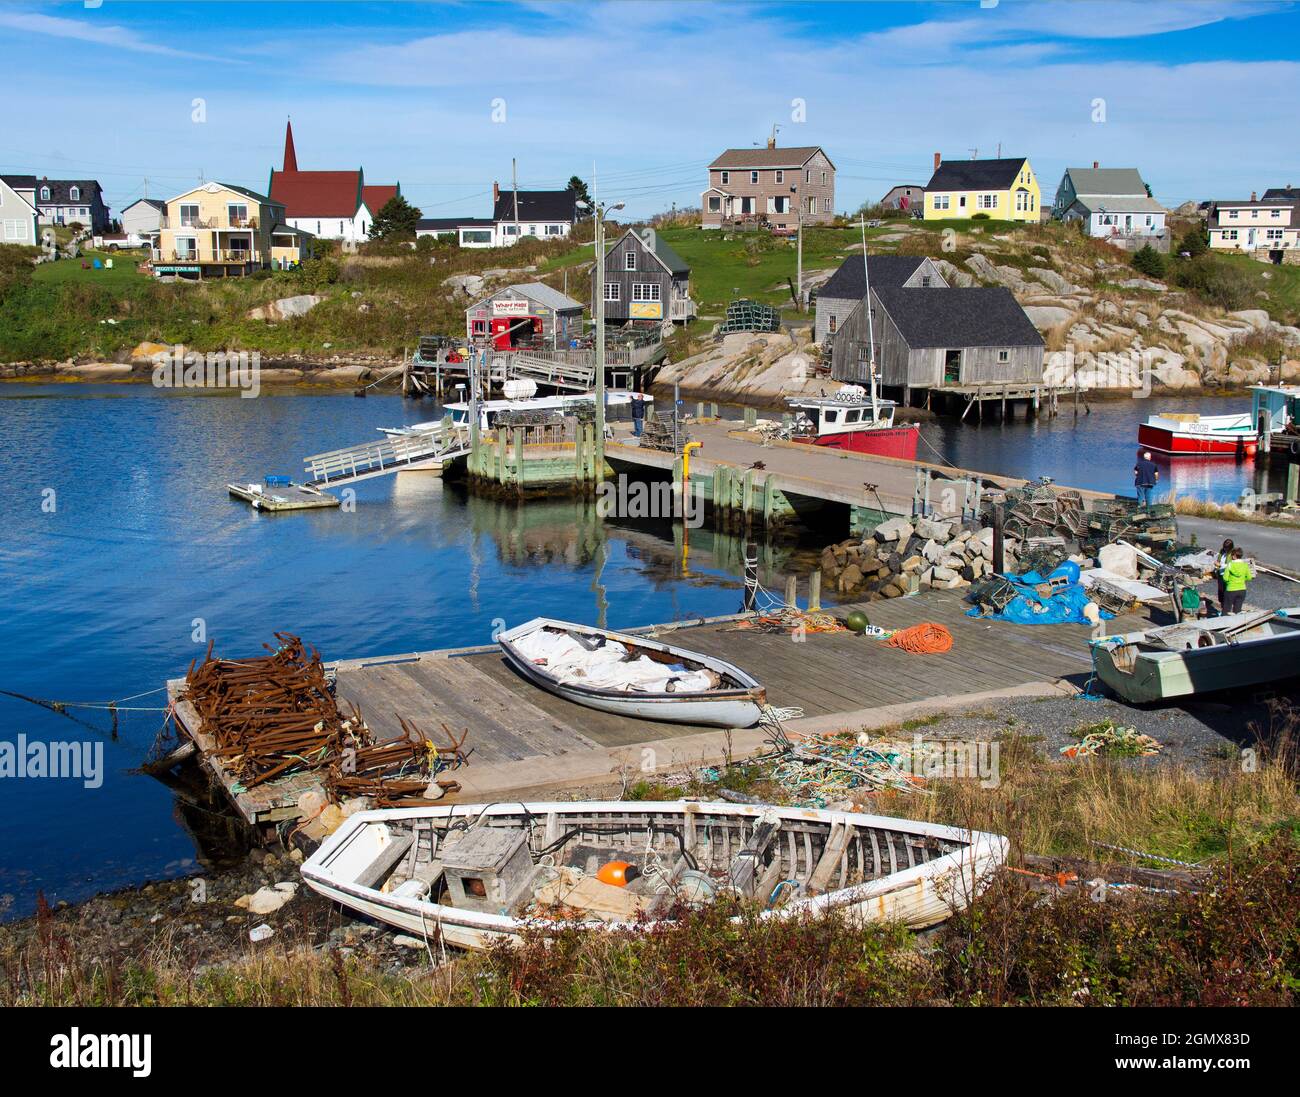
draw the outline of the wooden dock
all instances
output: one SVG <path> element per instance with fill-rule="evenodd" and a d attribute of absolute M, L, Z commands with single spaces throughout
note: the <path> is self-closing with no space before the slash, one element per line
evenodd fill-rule
<path fill-rule="evenodd" d="M 643 776 L 760 752 L 765 735 L 759 728 L 730 732 L 615 716 L 572 704 L 537 688 L 516 674 L 494 646 L 392 655 L 334 663 L 340 707 L 355 703 L 380 741 L 400 736 L 399 715 L 440 740 L 444 726 L 457 736 L 468 729 L 469 764 L 453 771 L 463 790 L 449 801 L 472 802 L 618 782 L 620 771 Z M 803 710 L 787 727 L 878 726 L 903 713 L 972 704 L 997 693 L 1072 691 L 1083 685 L 1091 671 L 1087 628 L 1076 625 L 1023 626 L 965 616 L 968 605 L 959 592 L 931 591 L 914 597 L 835 608 L 838 615 L 862 607 L 875 624 L 889 629 L 936 621 L 954 634 L 954 649 L 943 655 L 911 655 L 870 638 L 845 632 L 808 634 L 800 641 L 748 627 L 745 615 L 631 630 L 670 638 L 672 643 L 734 662 L 765 683 L 772 706 Z M 211 748 L 188 705 L 179 701 L 175 711 L 180 728 L 196 742 L 205 765 L 247 823 L 260 827 L 297 817 L 297 798 L 317 782 L 303 773 L 245 790 L 207 753 Z M 1110 631 L 1127 631 L 1150 619 L 1144 612 L 1111 622 Z M 178 702 L 183 679 L 168 682 L 170 700 Z"/>
<path fill-rule="evenodd" d="M 256 511 L 279 512 L 334 508 L 340 506 L 340 499 L 310 487 L 296 484 L 280 485 L 265 485 L 232 483 L 227 486 L 230 495 L 250 504 Z"/>

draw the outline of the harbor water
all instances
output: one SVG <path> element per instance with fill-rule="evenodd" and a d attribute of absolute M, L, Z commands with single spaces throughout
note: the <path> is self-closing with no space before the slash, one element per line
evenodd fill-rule
<path fill-rule="evenodd" d="M 299 477 L 305 455 L 379 437 L 374 428 L 430 418 L 432 407 L 387 396 L 267 391 L 257 398 L 165 391 L 138 385 L 0 385 L 0 445 L 7 477 L 0 501 L 0 739 L 71 743 L 103 762 L 97 778 L 0 777 L 0 919 L 29 912 L 39 891 L 51 902 L 197 870 L 203 812 L 158 782 L 135 773 L 164 723 L 162 681 L 177 676 L 213 642 L 223 656 L 255 653 L 281 629 L 300 635 L 329 659 L 488 643 L 495 627 L 542 615 L 620 626 L 737 611 L 741 595 L 739 542 L 706 529 L 691 531 L 687 545 L 669 523 L 601 522 L 590 503 L 555 501 L 518 506 L 474 497 L 434 476 L 411 474 L 357 483 L 355 507 L 276 515 L 258 513 L 227 496 L 225 484 L 281 473 Z M 1096 404 L 1090 416 L 961 426 L 949 420 L 925 424 L 925 442 L 957 465 L 1012 475 L 1050 475 L 1063 484 L 1120 492 L 1131 486 L 1136 426 L 1153 401 Z M 1252 467 L 1227 461 L 1174 470 L 1167 480 L 1179 491 L 1230 500 L 1252 482 Z M 763 563 L 772 582 L 788 566 L 787 549 L 769 549 Z M 50 709 L 29 701 L 122 703 L 116 716 L 97 706 Z M 1185 410 L 1219 402 L 1179 400 L 1161 406 Z"/>

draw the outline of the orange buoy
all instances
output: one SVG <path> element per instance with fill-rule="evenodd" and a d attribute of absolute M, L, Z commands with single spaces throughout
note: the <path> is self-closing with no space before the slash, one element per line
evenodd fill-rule
<path fill-rule="evenodd" d="M 613 886 L 624 887 L 639 876 L 640 872 L 637 866 L 624 861 L 612 861 L 606 863 L 599 868 L 595 877 L 602 882 Z"/>

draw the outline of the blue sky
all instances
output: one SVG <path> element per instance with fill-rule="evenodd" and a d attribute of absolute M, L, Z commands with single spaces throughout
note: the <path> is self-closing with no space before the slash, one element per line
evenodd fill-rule
<path fill-rule="evenodd" d="M 706 3 L 687 0 L 540 3 L 144 2 L 21 3 L 0 1 L 0 27 L 6 64 L 0 80 L 10 106 L 0 147 L 0 171 L 100 179 L 116 211 L 144 192 L 164 198 L 208 177 L 265 190 L 270 167 L 280 167 L 285 117 L 292 116 L 300 168 L 365 168 L 368 183 L 401 182 L 404 194 L 430 216 L 484 215 L 494 179 L 506 184 L 516 156 L 521 186 L 560 186 L 573 174 L 597 179 L 601 197 L 624 200 L 633 216 L 698 202 L 706 165 L 722 148 L 762 143 L 775 123 L 780 144 L 822 145 L 838 166 L 837 205 L 848 210 L 880 197 L 894 182 L 926 182 L 935 150 L 948 157 L 1028 155 L 1050 197 L 1066 165 L 1138 166 L 1161 201 L 1244 196 L 1268 186 L 1300 183 L 1294 106 L 1300 101 L 1300 9 L 1270 0 L 969 0 L 861 3 Z"/>

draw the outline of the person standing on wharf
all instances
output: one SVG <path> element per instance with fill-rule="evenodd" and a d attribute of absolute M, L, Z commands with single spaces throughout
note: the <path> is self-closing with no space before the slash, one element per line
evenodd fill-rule
<path fill-rule="evenodd" d="M 1152 504 L 1152 494 L 1158 481 L 1159 471 L 1152 458 L 1150 451 L 1144 451 L 1139 458 L 1134 470 L 1137 499 L 1142 506 L 1149 508 Z"/>

